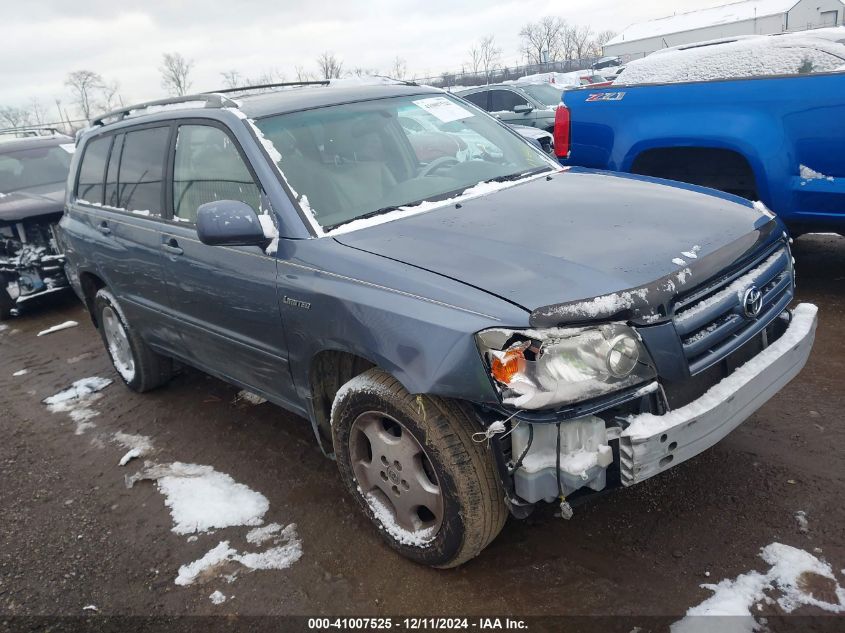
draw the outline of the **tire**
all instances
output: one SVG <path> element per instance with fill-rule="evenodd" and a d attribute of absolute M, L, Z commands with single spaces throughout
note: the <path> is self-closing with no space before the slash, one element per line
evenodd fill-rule
<path fill-rule="evenodd" d="M 340 474 L 347 488 L 367 516 L 379 529 L 382 537 L 394 550 L 415 562 L 441 568 L 455 567 L 477 556 L 501 531 L 508 514 L 503 492 L 487 444 L 474 442 L 471 435 L 479 430 L 464 405 L 437 397 L 411 395 L 389 374 L 374 367 L 349 382 L 338 392 L 332 414 L 332 437 Z"/>
<path fill-rule="evenodd" d="M 168 382 L 173 373 L 173 364 L 171 359 L 160 355 L 150 349 L 127 322 L 117 300 L 105 287 L 96 293 L 94 304 L 96 322 L 105 347 L 115 369 L 125 384 L 132 390 L 140 393 L 154 389 Z"/>

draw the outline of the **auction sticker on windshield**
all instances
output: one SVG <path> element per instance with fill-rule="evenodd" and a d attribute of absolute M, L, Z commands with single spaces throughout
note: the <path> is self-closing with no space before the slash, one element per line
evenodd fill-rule
<path fill-rule="evenodd" d="M 459 105 L 444 97 L 433 97 L 413 101 L 414 104 L 425 110 L 444 123 L 448 123 L 454 121 L 474 116 L 474 114 Z"/>

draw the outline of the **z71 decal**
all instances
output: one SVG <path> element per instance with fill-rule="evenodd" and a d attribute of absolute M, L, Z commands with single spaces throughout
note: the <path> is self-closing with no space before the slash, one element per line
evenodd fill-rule
<path fill-rule="evenodd" d="M 608 93 L 593 93 L 587 96 L 586 102 L 609 101 L 620 101 L 624 99 L 626 92 L 610 92 Z"/>

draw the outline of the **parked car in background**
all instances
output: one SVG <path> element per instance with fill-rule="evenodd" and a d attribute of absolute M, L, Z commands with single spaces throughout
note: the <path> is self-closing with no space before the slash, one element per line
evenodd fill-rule
<path fill-rule="evenodd" d="M 763 203 L 779 215 L 795 235 L 818 231 L 845 232 L 845 27 L 797 34 L 747 38 L 688 46 L 654 54 L 629 65 L 611 88 L 570 90 L 563 94 L 564 107 L 558 109 L 554 149 L 563 164 L 639 174 L 710 187 Z"/>
<path fill-rule="evenodd" d="M 6 318 L 33 299 L 69 288 L 63 269 L 65 259 L 58 251 L 54 232 L 63 211 L 65 186 L 74 145 L 72 138 L 52 132 L 44 133 L 38 130 L 0 130 L 0 319 Z"/>
<path fill-rule="evenodd" d="M 115 369 L 129 388 L 143 392 L 167 382 L 176 359 L 240 386 L 309 419 L 320 446 L 334 455 L 348 492 L 391 547 L 414 561 L 440 567 L 456 566 L 478 554 L 501 530 L 509 512 L 524 518 L 537 503 L 554 502 L 567 514 L 570 494 L 641 482 L 705 450 L 730 432 L 799 372 L 811 350 L 816 324 L 815 306 L 790 307 L 794 294 L 793 264 L 783 225 L 774 216 L 731 196 L 634 177 L 570 172 L 480 109 L 436 89 L 411 84 L 289 90 L 229 99 L 217 93 L 132 106 L 95 120 L 73 159 L 61 232 L 70 280 L 98 328 Z M 496 151 L 421 159 L 404 119 L 418 120 L 463 144 L 470 130 Z"/>
<path fill-rule="evenodd" d="M 554 156 L 554 146 L 553 135 L 551 132 L 538 128 L 512 124 L 511 127 L 519 134 L 533 143 L 537 144 L 545 152 Z"/>
<path fill-rule="evenodd" d="M 494 115 L 506 123 L 527 126 L 552 131 L 554 124 L 554 109 L 560 104 L 562 88 L 556 84 L 546 83 L 526 83 L 493 84 L 459 91 L 456 94 Z"/>

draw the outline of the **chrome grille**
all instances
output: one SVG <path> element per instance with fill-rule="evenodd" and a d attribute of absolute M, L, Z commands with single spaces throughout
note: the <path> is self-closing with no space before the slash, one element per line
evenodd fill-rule
<path fill-rule="evenodd" d="M 673 319 L 691 374 L 695 375 L 714 365 L 761 332 L 785 309 L 792 299 L 794 291 L 791 254 L 785 243 L 779 242 L 744 268 L 676 303 L 673 308 Z M 747 314 L 745 303 L 746 293 L 752 287 L 760 291 L 762 300 L 758 301 L 759 309 L 756 316 Z"/>

